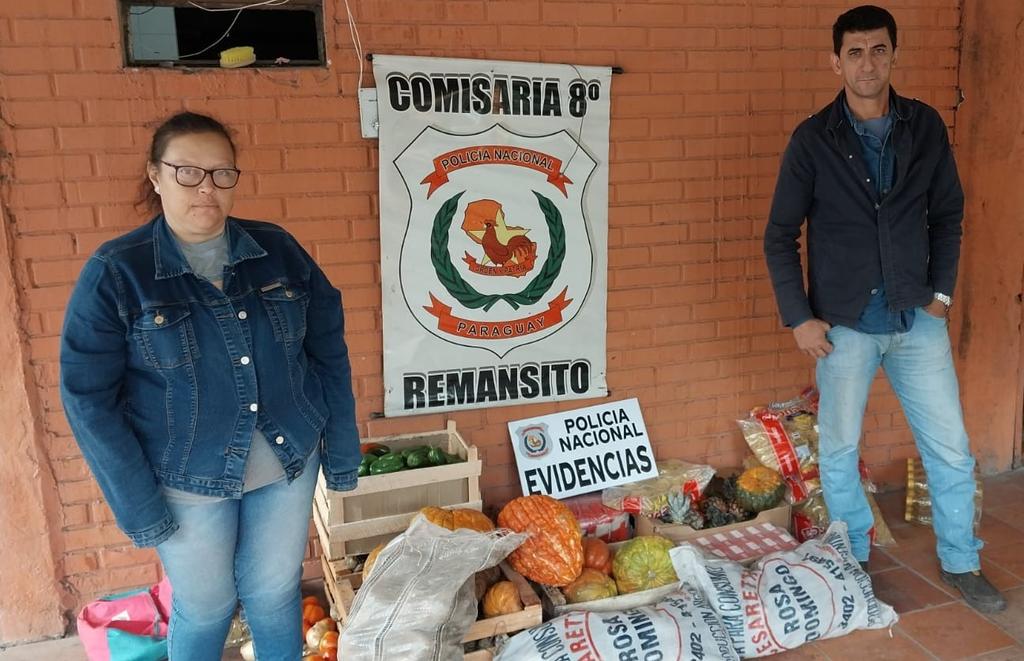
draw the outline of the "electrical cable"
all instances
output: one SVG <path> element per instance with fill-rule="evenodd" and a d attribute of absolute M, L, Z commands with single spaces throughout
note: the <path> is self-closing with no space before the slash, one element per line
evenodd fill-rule
<path fill-rule="evenodd" d="M 224 33 L 216 40 L 201 50 L 191 53 L 177 56 L 179 60 L 195 56 L 204 53 L 215 46 L 222 41 L 229 35 L 231 30 L 237 22 L 244 10 L 262 6 L 278 6 L 286 4 L 291 0 L 266 0 L 249 4 L 241 7 L 233 8 L 211 8 L 205 7 L 191 0 L 189 0 L 189 4 L 204 11 L 211 12 L 235 11 L 236 15 Z"/>
<path fill-rule="evenodd" d="M 239 7 L 211 8 L 201 5 L 193 0 L 189 0 L 188 4 L 196 8 L 209 12 L 217 12 L 240 11 L 266 5 L 273 6 L 278 6 L 286 4 L 292 0 L 264 0 Z"/>
<path fill-rule="evenodd" d="M 204 53 L 227 37 L 242 13 L 243 9 L 238 9 L 237 13 L 225 32 L 216 40 L 201 50 L 189 54 L 179 55 L 179 60 L 182 59 L 195 56 Z"/>
<path fill-rule="evenodd" d="M 364 61 L 362 46 L 357 27 L 349 5 L 349 0 L 345 0 L 345 4 L 349 25 L 350 34 L 359 64 L 359 73 L 357 86 L 357 90 L 362 89 Z"/>
<path fill-rule="evenodd" d="M 148 13 L 152 11 L 156 8 L 156 4 L 155 0 L 153 0 L 148 8 L 143 11 L 139 12 L 132 11 L 129 8 L 129 15 L 140 16 Z"/>

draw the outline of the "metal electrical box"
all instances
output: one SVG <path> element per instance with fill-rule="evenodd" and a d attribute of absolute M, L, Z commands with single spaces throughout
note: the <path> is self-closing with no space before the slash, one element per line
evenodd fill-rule
<path fill-rule="evenodd" d="M 379 123 L 377 101 L 377 87 L 370 87 L 358 89 L 358 96 L 362 137 L 367 138 L 377 138 L 379 135 Z"/>

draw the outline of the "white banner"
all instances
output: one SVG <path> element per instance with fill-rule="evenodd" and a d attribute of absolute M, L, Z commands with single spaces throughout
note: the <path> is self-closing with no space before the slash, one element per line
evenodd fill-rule
<path fill-rule="evenodd" d="M 382 269 L 385 415 L 392 416 L 590 397 L 606 396 L 607 185 L 610 68 L 602 67 L 406 57 L 375 55 L 373 62 L 378 94 L 380 154 L 381 265 Z"/>
<path fill-rule="evenodd" d="M 561 498 L 597 491 L 604 488 L 659 476 L 637 398 L 626 400 L 511 422 L 508 426 L 524 495 L 543 494 Z"/>

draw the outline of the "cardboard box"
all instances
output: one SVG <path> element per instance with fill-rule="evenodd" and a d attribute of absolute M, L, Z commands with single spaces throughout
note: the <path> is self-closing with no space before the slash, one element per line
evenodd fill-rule
<path fill-rule="evenodd" d="M 791 550 L 798 546 L 796 539 L 785 529 L 770 523 L 746 522 L 750 525 L 725 531 L 710 529 L 703 535 L 687 542 L 713 556 L 746 564 L 751 563 L 767 554 Z"/>
<path fill-rule="evenodd" d="M 685 524 L 673 524 L 665 523 L 645 517 L 636 517 L 636 536 L 647 535 L 658 535 L 668 538 L 677 544 L 707 535 L 712 532 L 725 532 L 763 523 L 770 523 L 791 532 L 791 506 L 784 502 L 780 506 L 759 513 L 757 517 L 751 520 L 714 528 L 707 528 L 700 530 L 696 530 Z"/>

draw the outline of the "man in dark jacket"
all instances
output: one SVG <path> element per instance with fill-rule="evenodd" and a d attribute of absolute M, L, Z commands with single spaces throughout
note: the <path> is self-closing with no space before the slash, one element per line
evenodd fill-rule
<path fill-rule="evenodd" d="M 936 111 L 922 102 L 897 96 L 889 82 L 897 57 L 897 28 L 891 13 L 878 7 L 862 5 L 841 15 L 833 27 L 832 70 L 843 79 L 843 89 L 832 103 L 797 126 L 783 157 L 764 242 L 767 261 L 783 323 L 792 329 L 799 350 L 817 359 L 816 376 L 819 392 L 820 473 L 831 518 L 847 522 L 854 554 L 866 567 L 873 517 L 858 477 L 859 443 L 869 388 L 880 365 L 902 404 L 926 470 L 932 498 L 934 528 L 943 580 L 959 589 L 970 606 L 984 612 L 1002 611 L 1007 602 L 979 571 L 980 541 L 974 536 L 974 462 L 964 427 L 946 320 L 954 292 L 960 248 L 963 195 L 944 122 Z M 806 220 L 808 269 L 806 290 L 798 240 Z"/>

